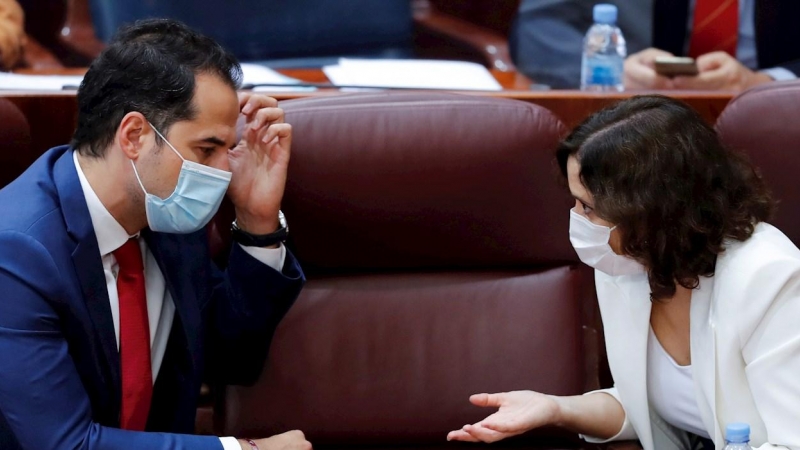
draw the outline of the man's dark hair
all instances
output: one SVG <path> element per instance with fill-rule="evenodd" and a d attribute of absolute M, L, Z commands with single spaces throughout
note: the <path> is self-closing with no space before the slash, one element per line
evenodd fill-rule
<path fill-rule="evenodd" d="M 85 76 L 78 91 L 78 124 L 71 145 L 84 154 L 101 157 L 112 142 L 122 118 L 131 111 L 139 111 L 164 135 L 175 122 L 193 119 L 197 112 L 193 104 L 196 74 L 211 74 L 217 76 L 234 90 L 240 87 L 242 76 L 241 67 L 234 56 L 213 40 L 195 31 L 178 21 L 163 19 L 149 19 L 121 28 L 106 48 L 92 64 Z"/>
<path fill-rule="evenodd" d="M 668 299 L 676 293 L 676 283 L 691 290 L 699 285 L 699 277 L 714 275 L 717 255 L 724 251 L 724 240 L 729 239 L 743 241 L 751 236 L 757 223 L 768 220 L 774 205 L 761 178 L 743 155 L 730 151 L 723 146 L 714 130 L 691 108 L 682 102 L 662 96 L 639 96 L 618 103 L 594 114 L 572 131 L 557 150 L 557 161 L 565 177 L 568 157 L 575 156 L 580 164 L 580 180 L 594 198 L 594 210 L 598 216 L 616 225 L 621 233 L 622 252 L 647 266 L 652 299 Z"/>

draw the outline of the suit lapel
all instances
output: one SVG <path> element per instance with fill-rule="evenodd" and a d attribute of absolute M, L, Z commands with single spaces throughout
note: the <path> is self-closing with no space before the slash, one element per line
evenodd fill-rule
<path fill-rule="evenodd" d="M 653 12 L 653 47 L 668 51 L 678 56 L 683 55 L 688 47 L 686 40 L 687 29 L 689 14 L 689 0 L 655 0 Z"/>
<path fill-rule="evenodd" d="M 178 235 L 162 233 L 155 233 L 146 228 L 142 234 L 162 273 L 176 309 L 176 313 L 181 321 L 194 368 L 198 371 L 199 367 L 197 359 L 201 353 L 200 337 L 196 334 L 201 328 L 201 319 L 196 286 L 192 281 L 199 277 L 206 276 L 190 263 L 198 259 L 195 258 L 184 258 L 180 256 L 187 251 L 186 246 L 180 242 L 187 239 Z M 180 272 L 185 273 L 182 277 Z"/>
<path fill-rule="evenodd" d="M 103 376 L 111 379 L 106 382 L 113 391 L 112 402 L 118 403 L 120 396 L 120 387 L 119 356 L 108 294 L 100 252 L 88 209 L 73 160 L 72 151 L 67 151 L 55 163 L 53 176 L 68 234 L 76 244 L 71 256 L 80 285 L 84 300 L 105 358 L 107 373 Z"/>

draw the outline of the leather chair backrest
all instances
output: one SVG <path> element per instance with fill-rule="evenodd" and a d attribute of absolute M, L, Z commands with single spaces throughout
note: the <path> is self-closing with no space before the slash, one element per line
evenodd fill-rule
<path fill-rule="evenodd" d="M 308 274 L 308 284 L 276 333 L 264 373 L 253 387 L 227 387 L 219 414 L 222 435 L 263 435 L 300 428 L 317 445 L 443 445 L 447 431 L 483 418 L 488 412 L 468 404 L 470 393 L 528 388 L 563 395 L 579 394 L 598 384 L 599 337 L 592 319 L 591 278 L 579 265 L 568 239 L 568 213 L 571 203 L 566 187 L 559 186 L 553 151 L 566 129 L 547 109 L 520 101 L 438 93 L 378 93 L 293 100 L 281 103 L 295 135 L 283 208 L 289 221 L 293 250 Z"/>
<path fill-rule="evenodd" d="M 771 222 L 785 233 L 796 245 L 800 245 L 800 213 L 795 206 L 800 204 L 800 185 L 798 178 L 800 167 L 800 81 L 770 83 L 744 92 L 732 100 L 718 119 L 716 128 L 723 142 L 732 149 L 745 152 L 760 172 L 778 203 L 775 215 Z"/>
<path fill-rule="evenodd" d="M 409 0 L 307 0 L 297 1 L 275 0 L 182 0 L 159 1 L 144 0 L 89 0 L 97 37 L 107 42 L 120 25 L 151 17 L 165 17 L 177 19 L 214 38 L 236 54 L 240 60 L 256 61 L 298 57 L 356 55 L 402 56 L 411 48 L 413 22 Z"/>
<path fill-rule="evenodd" d="M 13 103 L 6 99 L 0 99 L 0 143 L 2 143 L 2 151 L 0 151 L 0 187 L 4 186 L 20 175 L 39 155 L 33 154 L 30 147 L 31 141 L 30 128 L 27 120 L 23 114 Z"/>
<path fill-rule="evenodd" d="M 566 187 L 560 186 L 553 150 L 566 129 L 547 109 L 523 102 L 449 94 L 380 94 L 298 100 L 281 103 L 295 129 L 294 146 L 284 207 L 293 220 L 292 229 L 298 255 L 308 266 L 340 270 L 383 270 L 502 267 L 524 267 L 577 261 L 567 237 L 569 197 Z"/>

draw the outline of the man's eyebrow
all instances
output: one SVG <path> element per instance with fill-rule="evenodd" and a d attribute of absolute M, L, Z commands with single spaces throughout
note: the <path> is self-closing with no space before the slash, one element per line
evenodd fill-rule
<path fill-rule="evenodd" d="M 211 144 L 218 146 L 226 146 L 228 145 L 224 140 L 219 138 L 215 136 L 211 136 L 203 139 L 198 142 L 203 142 Z"/>

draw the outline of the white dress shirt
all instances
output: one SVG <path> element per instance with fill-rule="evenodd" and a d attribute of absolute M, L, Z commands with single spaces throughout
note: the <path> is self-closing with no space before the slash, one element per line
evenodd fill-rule
<path fill-rule="evenodd" d="M 754 71 L 758 66 L 757 48 L 755 34 L 755 6 L 756 0 L 738 0 L 739 10 L 739 25 L 737 43 L 736 58 L 742 65 Z M 786 68 L 780 67 L 761 69 L 760 72 L 767 74 L 772 78 L 777 81 L 791 80 L 797 78 L 795 74 Z M 690 0 L 690 6 L 689 10 L 685 54 L 688 54 L 689 47 L 694 18 L 695 5 L 697 0 Z"/>
<path fill-rule="evenodd" d="M 117 345 L 119 350 L 119 298 L 117 290 L 117 278 L 119 267 L 113 252 L 135 236 L 130 236 L 104 206 L 88 182 L 80 166 L 76 151 L 73 158 L 97 240 L 105 276 Z M 175 313 L 175 306 L 162 273 L 153 255 L 149 250 L 144 239 L 139 239 L 144 266 L 146 298 L 150 337 L 152 378 L 155 383 L 165 352 Z M 286 253 L 284 245 L 280 245 L 277 249 L 242 246 L 243 250 L 261 262 L 276 270 L 282 270 Z M 241 450 L 240 445 L 234 437 L 220 437 L 224 450 Z"/>

